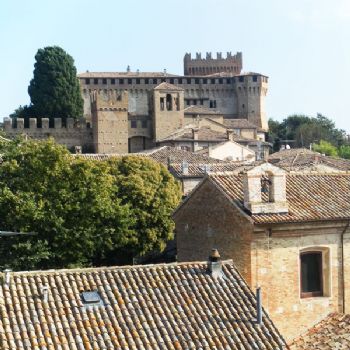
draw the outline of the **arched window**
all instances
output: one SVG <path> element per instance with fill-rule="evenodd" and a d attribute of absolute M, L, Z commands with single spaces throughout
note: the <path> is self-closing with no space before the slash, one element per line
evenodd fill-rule
<path fill-rule="evenodd" d="M 171 94 L 167 94 L 166 97 L 166 108 L 169 112 L 170 111 L 173 109 L 172 106 L 172 99 Z"/>

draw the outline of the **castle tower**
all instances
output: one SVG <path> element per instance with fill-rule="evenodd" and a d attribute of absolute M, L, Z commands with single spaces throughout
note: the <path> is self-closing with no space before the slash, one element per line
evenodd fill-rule
<path fill-rule="evenodd" d="M 128 153 L 128 92 L 124 90 L 121 94 L 115 91 L 110 91 L 104 94 L 102 93 L 94 92 L 91 97 L 92 102 L 91 105 L 92 116 L 93 138 L 94 149 L 95 153 Z"/>
<path fill-rule="evenodd" d="M 178 129 L 184 127 L 184 89 L 174 85 L 164 82 L 153 89 L 153 126 L 154 140 L 157 141 L 166 137 Z"/>
<path fill-rule="evenodd" d="M 196 58 L 191 59 L 191 53 L 186 53 L 184 57 L 184 75 L 197 76 L 202 76 L 214 74 L 223 72 L 230 73 L 234 75 L 240 74 L 242 69 L 242 53 L 238 52 L 234 55 L 230 54 L 232 53 L 227 51 L 226 58 L 223 58 L 221 52 L 217 52 L 216 58 L 212 58 L 212 52 L 206 52 L 206 58 L 202 58 L 200 53 L 196 53 Z"/>
<path fill-rule="evenodd" d="M 268 124 L 265 111 L 265 98 L 267 93 L 268 81 L 268 77 L 255 73 L 251 73 L 236 77 L 235 91 L 237 98 L 237 118 L 246 119 L 255 125 L 268 132 Z"/>

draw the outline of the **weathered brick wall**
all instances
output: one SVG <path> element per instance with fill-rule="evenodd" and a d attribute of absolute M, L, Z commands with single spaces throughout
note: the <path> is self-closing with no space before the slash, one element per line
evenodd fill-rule
<path fill-rule="evenodd" d="M 340 237 L 344 225 L 334 225 L 330 224 L 321 226 L 315 224 L 306 225 L 300 224 L 295 226 L 290 225 L 273 227 L 269 236 L 269 230 L 263 231 L 255 230 L 252 243 L 251 257 L 252 285 L 261 285 L 263 293 L 263 303 L 277 327 L 287 340 L 297 337 L 322 319 L 331 312 L 342 312 L 341 244 Z M 300 298 L 300 252 L 305 249 L 324 251 L 323 263 L 324 297 Z M 350 249 L 348 246 L 345 253 L 347 270 L 350 268 Z M 346 280 L 350 289 L 350 275 L 348 270 Z"/>
<path fill-rule="evenodd" d="M 246 280 L 250 283 L 250 267 L 251 265 L 250 242 L 252 230 L 252 225 L 238 209 L 234 208 L 218 189 L 206 181 L 201 186 L 199 191 L 195 191 L 191 197 L 191 200 L 186 203 L 179 212 L 175 213 L 174 218 L 176 225 L 177 255 L 179 261 L 206 261 L 212 248 L 218 248 L 220 254 L 223 259 L 232 259 L 240 272 Z"/>

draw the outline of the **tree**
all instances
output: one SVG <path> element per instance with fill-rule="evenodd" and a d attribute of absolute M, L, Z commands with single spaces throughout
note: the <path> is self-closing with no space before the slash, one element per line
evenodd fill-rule
<path fill-rule="evenodd" d="M 83 115 L 83 100 L 81 94 L 79 82 L 73 58 L 61 48 L 56 46 L 39 49 L 35 57 L 36 62 L 34 66 L 34 75 L 27 90 L 31 99 L 31 110 L 37 117 L 61 118 L 65 118 L 69 117 L 78 118 Z"/>
<path fill-rule="evenodd" d="M 350 159 L 350 146 L 348 145 L 341 145 L 338 150 L 338 155 L 342 158 L 346 159 Z"/>
<path fill-rule="evenodd" d="M 14 237 L 9 243 L 10 247 L 0 255 L 0 267 L 6 267 L 10 263 L 12 269 L 54 268 L 119 263 L 130 263 L 131 258 L 154 249 L 163 249 L 165 242 L 172 236 L 173 224 L 169 215 L 178 203 L 181 196 L 179 186 L 165 168 L 151 160 L 130 157 L 100 162 L 72 157 L 66 149 L 50 139 L 46 141 L 31 141 L 16 140 L 5 144 L 2 149 L 3 162 L 0 168 L 0 229 L 27 232 L 37 232 L 35 236 Z"/>
<path fill-rule="evenodd" d="M 329 142 L 322 140 L 320 140 L 319 144 L 313 144 L 313 147 L 312 147 L 314 151 L 330 156 L 337 157 L 338 155 L 338 151 L 336 147 L 334 146 Z"/>

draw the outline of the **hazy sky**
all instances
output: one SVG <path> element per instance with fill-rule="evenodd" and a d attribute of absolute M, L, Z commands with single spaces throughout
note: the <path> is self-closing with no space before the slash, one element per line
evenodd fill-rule
<path fill-rule="evenodd" d="M 350 107 L 350 0 L 182 0 L 164 1 L 72 0 L 0 0 L 0 120 L 20 105 L 29 103 L 27 88 L 33 72 L 34 57 L 38 48 L 51 45 L 59 45 L 74 57 L 78 71 L 125 71 L 128 64 L 132 70 L 149 71 L 162 71 L 165 67 L 169 73 L 182 74 L 184 52 L 229 52 L 243 51 L 243 71 L 255 71 L 270 76 L 266 109 L 268 116 L 280 120 L 293 113 L 315 114 L 319 112 L 335 120 L 338 127 L 343 128 L 350 132 L 348 118 Z"/>

